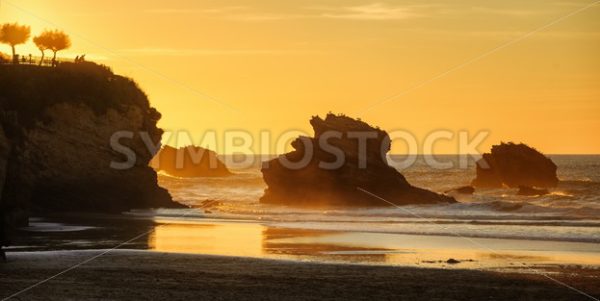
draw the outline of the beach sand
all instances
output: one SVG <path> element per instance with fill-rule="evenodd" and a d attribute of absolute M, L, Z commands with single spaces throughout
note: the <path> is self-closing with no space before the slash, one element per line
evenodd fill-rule
<path fill-rule="evenodd" d="M 141 250 L 113 250 L 16 296 L 14 300 L 87 300 L 114 299 L 129 300 L 133 299 L 204 300 L 283 300 L 467 300 L 594 300 L 538 274 L 482 271 L 474 270 L 418 268 L 345 264 L 326 264 L 292 261 L 204 255 L 180 254 Z M 5 298 L 68 268 L 104 252 L 100 250 L 19 252 L 9 254 L 9 262 L 0 265 L 0 297 Z M 600 294 L 598 271 L 574 266 L 554 271 L 551 276 L 555 279 L 598 298 Z"/>
<path fill-rule="evenodd" d="M 282 300 L 392 300 L 593 300 L 567 286 L 600 298 L 600 271 L 597 244 L 588 243 L 479 238 L 460 239 L 456 237 L 412 235 L 288 228 L 256 221 L 192 220 L 134 218 L 127 216 L 70 216 L 34 218 L 30 227 L 24 229 L 8 252 L 9 262 L 0 265 L 0 298 L 5 298 L 83 262 L 75 268 L 16 296 L 15 300 L 104 300 L 108 299 L 227 300 Z M 446 262 L 451 258 L 458 260 L 454 264 Z"/>

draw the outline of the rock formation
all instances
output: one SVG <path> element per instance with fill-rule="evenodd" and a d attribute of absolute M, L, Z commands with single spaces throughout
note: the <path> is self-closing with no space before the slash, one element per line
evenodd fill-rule
<path fill-rule="evenodd" d="M 402 174 L 388 165 L 385 155 L 390 150 L 390 139 L 386 132 L 372 127 L 362 121 L 343 116 L 328 114 L 324 120 L 314 116 L 310 122 L 315 132 L 314 137 L 300 137 L 291 143 L 295 150 L 265 163 L 262 169 L 263 177 L 268 187 L 260 201 L 264 203 L 269 203 L 302 206 L 390 206 L 390 204 L 364 191 L 369 192 L 395 204 L 423 204 L 456 202 L 453 198 L 410 185 Z M 327 139 L 328 145 L 337 149 L 338 155 L 342 153 L 345 159 L 337 166 L 326 166 L 336 160 L 336 151 L 319 143 Z M 302 163 L 304 157 L 309 159 L 301 166 L 291 165 L 286 162 Z M 355 136 L 371 137 L 368 139 L 359 139 Z M 330 137 L 338 132 L 340 137 Z"/>
<path fill-rule="evenodd" d="M 201 147 L 193 146 L 182 147 L 177 149 L 169 146 L 164 146 L 149 164 L 156 170 L 165 172 L 170 175 L 180 177 L 219 177 L 231 175 L 231 173 L 227 168 L 220 160 L 215 152 Z"/>
<path fill-rule="evenodd" d="M 176 207 L 181 206 L 173 201 L 166 190 L 158 186 L 156 173 L 148 164 L 153 155 L 142 138 L 143 134 L 152 141 L 160 141 L 162 130 L 155 126 L 161 115 L 151 107 L 145 94 L 129 79 L 113 74 L 108 68 L 91 63 L 70 64 L 66 63 L 54 68 L 31 66 L 0 66 L 0 207 L 8 225 L 26 225 L 29 211 L 89 211 L 118 212 L 135 208 Z M 120 138 L 119 143 L 130 148 L 136 159 L 131 168 L 120 170 L 111 168 L 111 162 L 125 162 L 125 155 L 111 147 L 111 136 L 120 131 L 131 133 L 132 137 Z"/>
<path fill-rule="evenodd" d="M 520 186 L 537 187 L 555 187 L 558 183 L 557 172 L 557 166 L 548 158 L 536 150 L 524 144 L 504 143 L 493 146 L 490 153 L 485 153 L 482 158 L 477 162 L 476 177 L 472 182 L 472 186 L 493 188 L 508 187 L 515 188 Z"/>

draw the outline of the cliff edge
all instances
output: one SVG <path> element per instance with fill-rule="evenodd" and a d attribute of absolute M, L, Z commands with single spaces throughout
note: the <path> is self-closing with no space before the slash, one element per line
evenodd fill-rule
<path fill-rule="evenodd" d="M 146 96 L 132 80 L 114 74 L 106 67 L 90 63 L 65 63 L 55 68 L 5 65 L 0 68 L 0 207 L 7 224 L 22 225 L 27 223 L 28 211 L 73 211 L 118 212 L 136 208 L 179 207 L 166 190 L 158 186 L 156 172 L 147 165 L 154 155 L 141 137 L 143 135 L 154 143 L 159 143 L 163 131 L 155 126 L 161 115 L 150 104 Z M 117 151 L 111 146 L 111 137 L 118 132 L 128 132 L 133 136 L 119 139 L 119 144 L 130 149 L 136 159 L 130 168 L 120 170 L 111 168 L 111 162 L 122 162 L 126 160 L 125 153 Z"/>

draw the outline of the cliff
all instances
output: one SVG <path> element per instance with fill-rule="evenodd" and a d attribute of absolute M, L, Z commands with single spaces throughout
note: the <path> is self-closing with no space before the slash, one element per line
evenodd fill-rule
<path fill-rule="evenodd" d="M 162 171 L 170 175 L 178 177 L 219 177 L 232 175 L 231 173 L 218 157 L 215 152 L 201 147 L 193 146 L 188 146 L 180 148 L 175 148 L 168 146 L 164 146 L 149 164 L 157 171 Z"/>
<path fill-rule="evenodd" d="M 144 133 L 154 142 L 159 142 L 163 131 L 155 126 L 161 115 L 150 105 L 146 96 L 132 80 L 113 74 L 108 68 L 91 63 L 65 63 L 55 68 L 31 66 L 0 66 L 0 205 L 4 218 L 10 224 L 26 224 L 29 211 L 71 211 L 118 212 L 136 208 L 172 207 L 181 206 L 173 201 L 166 190 L 158 186 L 156 172 L 147 165 L 153 156 L 139 134 Z M 121 144 L 130 148 L 135 156 L 135 162 L 131 168 L 120 170 L 111 168 L 111 162 L 124 162 L 124 153 L 115 150 L 110 143 L 113 134 L 121 131 L 132 133 L 133 137 L 119 139 Z"/>
<path fill-rule="evenodd" d="M 485 153 L 482 158 L 477 162 L 476 171 L 476 177 L 472 182 L 472 186 L 494 188 L 506 187 L 516 188 L 520 186 L 537 187 L 555 187 L 559 182 L 556 171 L 557 167 L 553 161 L 535 149 L 524 144 L 504 143 L 493 146 L 490 153 Z"/>
<path fill-rule="evenodd" d="M 314 116 L 310 122 L 315 132 L 314 137 L 300 137 L 291 143 L 295 150 L 265 163 L 262 169 L 263 177 L 268 187 L 260 201 L 264 203 L 271 203 L 298 206 L 390 206 L 386 202 L 359 190 L 361 188 L 398 205 L 413 204 L 451 203 L 456 201 L 452 198 L 410 185 L 402 174 L 388 165 L 385 155 L 390 149 L 390 139 L 385 131 L 372 127 L 364 122 L 347 117 L 328 114 L 324 120 Z M 337 157 L 331 147 L 318 143 L 329 136 L 328 144 L 337 149 L 338 154 L 343 154 L 344 159 L 340 165 L 333 167 L 322 165 L 335 162 Z M 309 158 L 303 166 L 291 166 L 285 162 L 301 163 L 303 158 Z M 356 135 L 370 136 L 362 146 Z"/>

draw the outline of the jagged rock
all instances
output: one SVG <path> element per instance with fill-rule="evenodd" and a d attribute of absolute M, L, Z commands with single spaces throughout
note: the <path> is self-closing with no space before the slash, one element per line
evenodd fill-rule
<path fill-rule="evenodd" d="M 0 179 L 3 186 L 0 205 L 6 218 L 26 219 L 28 211 L 91 211 L 118 212 L 136 208 L 179 207 L 183 205 L 173 202 L 167 190 L 158 186 L 156 173 L 148 164 L 153 155 L 142 139 L 142 132 L 153 142 L 160 141 L 162 130 L 155 126 L 161 115 L 151 107 L 145 94 L 131 80 L 114 74 L 107 68 L 91 63 L 70 64 L 66 63 L 54 68 L 31 66 L 0 66 L 0 109 L 1 123 L 8 143 L 0 142 Z M 121 131 L 132 133 L 133 137 L 120 139 L 120 144 L 131 148 L 136 160 L 131 168 L 122 170 L 111 168 L 111 162 L 124 162 L 124 154 L 112 148 L 110 142 L 113 134 Z M 8 156 L 6 160 L 1 159 L 7 153 L 4 146 L 8 144 Z"/>
<path fill-rule="evenodd" d="M 182 147 L 177 149 L 169 146 L 164 146 L 149 164 L 157 171 L 162 171 L 170 175 L 180 177 L 219 177 L 232 175 L 231 173 L 219 158 L 215 152 L 201 147 L 193 146 Z"/>
<path fill-rule="evenodd" d="M 504 187 L 510 187 L 515 188 L 520 186 L 541 187 L 555 187 L 559 181 L 556 174 L 557 166 L 548 158 L 536 150 L 524 144 L 504 143 L 492 147 L 491 153 L 485 153 L 482 158 L 477 162 L 476 177 L 472 182 L 472 186 L 479 187 L 497 188 Z"/>
<path fill-rule="evenodd" d="M 315 116 L 310 121 L 315 133 L 314 138 L 300 137 L 291 143 L 295 150 L 265 163 L 262 170 L 264 180 L 268 186 L 260 202 L 298 206 L 390 206 L 390 204 L 359 189 L 363 189 L 388 201 L 399 205 L 412 204 L 450 203 L 455 202 L 453 198 L 410 185 L 402 174 L 388 165 L 385 155 L 390 150 L 390 139 L 386 132 L 372 127 L 362 121 L 343 116 L 328 114 L 325 120 Z M 328 139 L 329 144 L 339 150 L 345 157 L 344 163 L 334 168 L 323 168 L 320 164 L 333 162 L 336 158 L 331 151 L 320 146 L 318 141 L 333 132 L 341 133 L 341 137 Z M 364 145 L 365 152 L 359 153 L 359 140 L 348 136 L 351 134 L 371 135 Z M 299 163 L 305 155 L 312 153 L 304 167 L 299 168 L 285 164 L 286 161 Z"/>
<path fill-rule="evenodd" d="M 549 191 L 546 189 L 538 189 L 526 186 L 521 185 L 519 186 L 519 190 L 517 193 L 518 195 L 527 196 L 539 196 L 549 194 Z"/>

